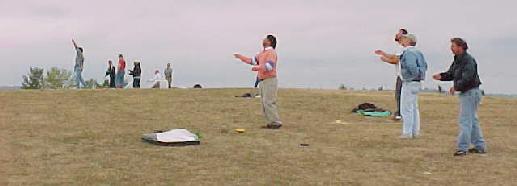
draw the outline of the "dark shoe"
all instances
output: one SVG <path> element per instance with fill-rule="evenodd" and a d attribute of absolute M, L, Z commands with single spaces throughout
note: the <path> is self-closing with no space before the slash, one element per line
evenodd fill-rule
<path fill-rule="evenodd" d="M 455 152 L 454 155 L 455 156 L 465 156 L 468 154 L 466 153 L 468 152 L 459 150 Z"/>
<path fill-rule="evenodd" d="M 268 124 L 264 127 L 262 128 L 269 129 L 280 129 L 282 126 L 282 124 L 275 123 L 271 123 L 269 124 Z"/>
<path fill-rule="evenodd" d="M 480 154 L 484 154 L 487 152 L 483 149 L 472 148 L 467 151 L 470 153 Z"/>

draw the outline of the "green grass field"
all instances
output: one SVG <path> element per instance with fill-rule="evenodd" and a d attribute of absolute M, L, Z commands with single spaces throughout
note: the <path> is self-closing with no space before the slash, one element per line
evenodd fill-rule
<path fill-rule="evenodd" d="M 487 141 L 489 153 L 485 155 L 470 155 L 461 158 L 453 157 L 457 132 L 457 117 L 458 109 L 456 97 L 425 93 L 420 96 L 423 136 L 415 140 L 399 140 L 401 124 L 386 118 L 365 118 L 349 112 L 359 103 L 370 102 L 391 110 L 395 107 L 393 92 L 352 92 L 329 90 L 282 89 L 279 94 L 280 113 L 285 125 L 281 130 L 268 130 L 259 128 L 264 124 L 259 99 L 246 99 L 233 97 L 251 91 L 250 89 L 176 89 L 172 90 L 106 90 L 12 91 L 0 92 L 0 185 L 250 185 L 515 185 L 517 181 L 517 100 L 497 97 L 485 97 L 480 110 L 481 124 Z M 141 141 L 140 136 L 155 129 L 185 128 L 202 135 L 201 146 L 173 147 L 154 146 Z M 241 134 L 234 132 L 237 127 L 248 130 Z M 348 124 L 335 124 L 338 119 Z M 301 143 L 307 143 L 309 147 L 301 147 Z"/>

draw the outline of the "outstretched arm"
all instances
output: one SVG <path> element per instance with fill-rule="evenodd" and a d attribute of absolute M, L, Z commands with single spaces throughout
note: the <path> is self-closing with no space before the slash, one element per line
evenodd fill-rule
<path fill-rule="evenodd" d="M 76 50 L 78 47 L 74 39 L 72 39 L 72 42 Z"/>
<path fill-rule="evenodd" d="M 454 71 L 453 73 L 454 67 L 454 63 L 452 63 L 448 70 L 448 71 L 440 73 L 437 74 L 433 76 L 433 79 L 440 81 L 453 81 L 454 79 Z"/>
<path fill-rule="evenodd" d="M 252 64 L 253 61 L 252 58 L 247 57 L 237 53 L 233 55 L 235 56 L 234 57 L 240 60 L 245 63 L 250 64 Z"/>
<path fill-rule="evenodd" d="M 398 64 L 399 62 L 400 61 L 398 56 L 392 55 L 394 56 L 381 56 L 381 60 L 384 62 L 391 64 Z"/>
<path fill-rule="evenodd" d="M 384 62 L 391 64 L 398 64 L 400 60 L 398 55 L 394 54 L 388 54 L 385 52 L 381 50 L 376 50 L 375 53 L 376 54 L 381 56 L 381 60 Z"/>

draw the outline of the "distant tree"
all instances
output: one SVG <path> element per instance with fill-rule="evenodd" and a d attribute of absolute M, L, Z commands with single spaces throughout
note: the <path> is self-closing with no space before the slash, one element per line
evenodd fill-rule
<path fill-rule="evenodd" d="M 85 81 L 86 85 L 85 84 L 85 88 L 90 88 L 94 89 L 98 87 L 102 87 L 101 86 L 97 81 L 98 80 L 92 79 Z"/>
<path fill-rule="evenodd" d="M 44 79 L 43 68 L 35 67 L 30 67 L 30 69 L 29 74 L 23 76 L 22 89 L 39 89 L 43 88 L 44 84 Z"/>
<path fill-rule="evenodd" d="M 339 89 L 340 90 L 347 90 L 347 88 L 344 84 L 340 84 Z"/>
<path fill-rule="evenodd" d="M 109 86 L 109 80 L 104 80 L 103 83 L 99 88 L 108 88 Z"/>
<path fill-rule="evenodd" d="M 71 71 L 64 69 L 60 69 L 56 67 L 52 67 L 46 74 L 44 86 L 45 88 L 56 89 L 65 88 L 69 86 L 72 76 L 72 75 Z"/>

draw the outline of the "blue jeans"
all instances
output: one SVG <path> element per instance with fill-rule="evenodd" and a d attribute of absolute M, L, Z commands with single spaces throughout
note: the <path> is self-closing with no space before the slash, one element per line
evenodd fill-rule
<path fill-rule="evenodd" d="M 420 119 L 418 101 L 418 94 L 421 89 L 421 82 L 402 82 L 401 99 L 401 114 L 403 121 L 403 127 L 402 134 L 403 136 L 412 138 L 420 135 Z"/>
<path fill-rule="evenodd" d="M 479 88 L 475 88 L 465 92 L 459 94 L 460 103 L 459 126 L 460 131 L 458 137 L 458 150 L 467 151 L 471 143 L 474 145 L 476 149 L 481 150 L 485 150 L 486 146 L 483 137 L 480 126 L 477 113 L 480 101 L 481 101 L 481 92 Z"/>
<path fill-rule="evenodd" d="M 125 71 L 118 71 L 116 75 L 116 87 L 119 88 L 123 88 L 125 85 L 124 79 L 125 73 Z"/>
<path fill-rule="evenodd" d="M 78 68 L 75 68 L 74 71 L 76 86 L 77 88 L 81 88 L 80 85 L 81 84 L 82 84 L 84 88 L 86 85 L 83 79 L 82 74 L 82 70 Z"/>

